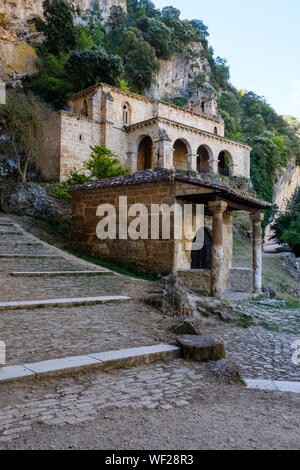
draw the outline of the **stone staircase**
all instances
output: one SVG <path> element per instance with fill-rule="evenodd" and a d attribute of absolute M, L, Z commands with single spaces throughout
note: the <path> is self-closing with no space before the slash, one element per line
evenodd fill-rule
<path fill-rule="evenodd" d="M 163 343 L 171 340 L 167 336 L 172 319 L 164 319 L 157 313 L 138 301 L 139 293 L 144 287 L 144 281 L 134 280 L 76 258 L 34 237 L 8 218 L 0 217 L 0 340 L 6 343 L 6 365 L 0 369 L 0 383 L 23 379 L 32 380 L 41 375 L 58 375 L 94 368 L 103 369 L 124 367 L 161 360 L 168 360 L 178 357 L 180 352 L 179 348 Z"/>

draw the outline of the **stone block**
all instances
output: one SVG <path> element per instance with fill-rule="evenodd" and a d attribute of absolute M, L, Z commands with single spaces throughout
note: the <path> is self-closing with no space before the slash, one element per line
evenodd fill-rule
<path fill-rule="evenodd" d="M 196 362 L 217 361 L 225 358 L 226 354 L 224 344 L 214 338 L 203 336 L 187 335 L 177 336 L 177 343 L 182 349 L 183 358 L 187 360 L 191 360 Z"/>

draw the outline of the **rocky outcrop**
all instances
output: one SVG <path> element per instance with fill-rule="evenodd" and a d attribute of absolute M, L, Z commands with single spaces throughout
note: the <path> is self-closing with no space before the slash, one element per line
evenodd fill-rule
<path fill-rule="evenodd" d="M 23 41 L 6 41 L 0 40 L 0 78 L 14 86 L 20 83 L 22 79 L 37 72 L 37 55 L 33 47 Z"/>
<path fill-rule="evenodd" d="M 147 93 L 148 96 L 156 99 L 180 97 L 185 95 L 192 81 L 201 73 L 203 74 L 205 86 L 210 87 L 209 79 L 210 73 L 210 67 L 208 61 L 203 54 L 203 47 L 200 43 L 196 43 L 191 46 L 192 56 L 186 52 L 176 54 L 167 61 L 160 61 L 160 69 L 155 78 L 153 85 Z"/>
<path fill-rule="evenodd" d="M 36 31 L 34 24 L 36 18 L 43 18 L 43 0 L 1 0 L 0 5 L 0 26 L 6 30 L 14 32 L 21 39 L 31 40 L 35 39 L 40 35 Z M 104 22 L 106 21 L 109 15 L 112 6 L 119 6 L 126 11 L 126 0 L 98 0 Z M 67 0 L 70 4 L 74 6 L 79 13 L 83 13 L 90 9 L 95 0 Z"/>
<path fill-rule="evenodd" d="M 53 198 L 48 196 L 45 190 L 42 186 L 32 183 L 20 183 L 18 184 L 5 186 L 1 192 L 1 210 L 7 213 L 19 213 L 31 216 L 35 216 L 40 215 L 56 219 L 65 222 L 70 222 L 71 216 L 71 211 L 68 204 L 61 203 Z"/>
<path fill-rule="evenodd" d="M 35 23 L 36 18 L 43 18 L 43 0 L 1 0 L 0 5 L 0 78 L 13 86 L 20 84 L 25 77 L 34 74 L 37 70 L 36 66 L 37 56 L 35 50 L 32 45 L 41 41 L 42 37 L 40 33 L 36 30 Z M 102 13 L 103 20 L 106 21 L 113 5 L 120 6 L 126 11 L 126 0 L 98 0 Z M 82 14 L 93 5 L 94 0 L 66 0 L 70 3 Z"/>
<path fill-rule="evenodd" d="M 176 275 L 169 275 L 159 281 L 156 288 L 156 292 L 143 299 L 145 303 L 159 310 L 164 314 L 170 316 L 193 317 L 193 309 L 190 305 L 185 287 L 180 278 Z"/>
<path fill-rule="evenodd" d="M 277 180 L 274 189 L 273 203 L 277 206 L 280 212 L 284 211 L 286 209 L 288 201 L 290 200 L 294 193 L 296 189 L 300 184 L 300 166 L 296 164 L 296 160 L 292 159 L 288 163 L 287 168 L 281 168 L 278 173 Z M 272 235 L 272 231 L 271 227 L 273 220 L 272 223 L 267 226 L 265 236 L 265 244 L 274 243 L 271 239 Z"/>

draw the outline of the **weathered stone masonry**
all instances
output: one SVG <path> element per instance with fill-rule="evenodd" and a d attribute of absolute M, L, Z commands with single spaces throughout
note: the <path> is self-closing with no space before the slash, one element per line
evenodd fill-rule
<path fill-rule="evenodd" d="M 209 99 L 210 105 L 202 109 L 191 104 L 189 110 L 131 93 L 104 84 L 100 84 L 81 92 L 70 98 L 68 112 L 62 111 L 47 119 L 44 124 L 44 153 L 39 169 L 43 178 L 63 181 L 72 168 L 82 168 L 82 163 L 90 158 L 90 147 L 96 145 L 104 145 L 112 150 L 119 156 L 121 163 L 134 171 L 154 168 L 158 166 L 170 169 L 187 170 L 214 175 L 219 173 L 250 179 L 250 147 L 246 145 L 224 137 L 224 122 L 217 114 L 217 105 L 215 100 Z M 60 169 L 53 179 L 53 166 Z M 52 128 L 60 126 L 60 135 Z M 207 95 L 207 91 L 200 90 L 200 94 Z"/>
<path fill-rule="evenodd" d="M 103 259 L 107 259 L 134 266 L 142 270 L 158 273 L 178 272 L 187 283 L 200 292 L 217 296 L 229 288 L 236 290 L 259 293 L 261 288 L 261 261 L 260 257 L 261 243 L 260 225 L 263 218 L 260 210 L 271 207 L 270 204 L 240 193 L 230 188 L 202 182 L 197 178 L 176 174 L 173 170 L 155 169 L 78 186 L 71 190 L 73 211 L 72 228 L 72 244 L 77 250 L 86 251 Z M 184 239 L 177 240 L 174 236 L 174 216 L 171 212 L 171 228 L 170 239 L 164 240 L 160 229 L 159 239 L 151 239 L 151 204 L 167 204 L 170 208 L 175 203 L 183 204 L 188 203 L 194 205 L 204 204 L 206 226 L 211 234 L 211 260 L 207 265 L 200 253 L 198 266 L 193 267 L 191 244 L 187 245 Z M 98 206 L 102 204 L 112 204 L 117 210 L 117 228 L 119 228 L 119 196 L 127 196 L 128 207 L 134 204 L 144 204 L 148 211 L 148 239 L 115 239 L 99 240 L 96 234 L 96 227 L 101 218 L 96 215 Z M 253 270 L 232 268 L 232 251 L 233 241 L 232 228 L 233 218 L 231 213 L 235 210 L 247 210 L 254 222 L 253 253 Z M 128 217 L 127 227 L 134 218 Z M 199 227 L 195 227 L 195 236 L 197 231 Z M 201 251 L 208 249 L 205 245 Z"/>

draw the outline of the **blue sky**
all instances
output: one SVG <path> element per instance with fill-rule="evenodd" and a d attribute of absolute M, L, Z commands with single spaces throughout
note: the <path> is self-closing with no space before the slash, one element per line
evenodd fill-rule
<path fill-rule="evenodd" d="M 231 82 L 238 88 L 245 88 L 265 97 L 279 114 L 289 114 L 300 118 L 300 0 L 250 0 L 246 1 L 230 0 L 152 0 L 156 7 L 161 8 L 171 5 L 181 10 L 181 17 L 191 19 L 195 18 L 200 19 L 208 26 L 210 35 L 209 39 L 210 45 L 215 49 L 215 55 L 226 58 L 230 67 L 231 75 Z"/>

